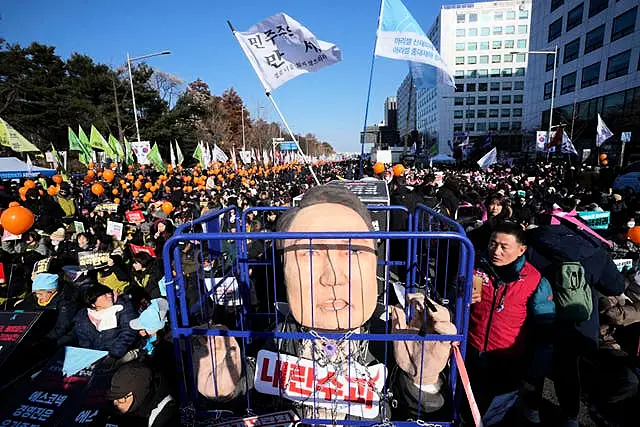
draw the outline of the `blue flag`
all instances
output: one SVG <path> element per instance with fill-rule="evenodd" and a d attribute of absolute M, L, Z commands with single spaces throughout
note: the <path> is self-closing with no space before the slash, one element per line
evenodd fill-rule
<path fill-rule="evenodd" d="M 380 13 L 375 54 L 379 56 L 408 61 L 414 84 L 419 87 L 425 87 L 434 86 L 439 82 L 455 87 L 455 80 L 452 72 L 423 30 L 401 0 L 383 0 Z"/>

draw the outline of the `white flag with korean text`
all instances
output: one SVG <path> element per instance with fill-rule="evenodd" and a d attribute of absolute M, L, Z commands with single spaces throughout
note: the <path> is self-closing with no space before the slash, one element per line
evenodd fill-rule
<path fill-rule="evenodd" d="M 214 160 L 219 162 L 226 163 L 229 159 L 222 149 L 217 146 L 217 144 L 214 144 L 214 148 L 212 156 Z"/>
<path fill-rule="evenodd" d="M 342 54 L 340 50 L 335 44 L 316 39 L 315 35 L 305 27 L 285 13 L 278 13 L 254 25 L 247 32 L 233 32 L 254 69 L 266 91 L 270 92 L 291 79 L 301 74 L 317 71 L 342 60 Z"/>
<path fill-rule="evenodd" d="M 495 146 L 494 148 L 482 157 L 477 163 L 478 164 L 480 168 L 485 169 L 489 168 L 489 167 L 497 162 L 497 149 Z"/>
<path fill-rule="evenodd" d="M 602 119 L 598 112 L 597 118 L 598 120 L 597 125 L 597 129 L 596 146 L 599 147 L 608 139 L 613 136 L 613 134 Z"/>
<path fill-rule="evenodd" d="M 561 148 L 561 152 L 565 154 L 572 154 L 576 155 L 578 154 L 576 149 L 571 140 L 568 136 L 564 130 L 562 130 L 563 134 L 563 138 Z"/>

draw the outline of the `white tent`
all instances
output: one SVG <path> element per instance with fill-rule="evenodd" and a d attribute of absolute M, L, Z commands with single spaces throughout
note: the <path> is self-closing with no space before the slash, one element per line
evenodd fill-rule
<path fill-rule="evenodd" d="M 0 179 L 12 179 L 31 178 L 39 176 L 41 174 L 50 177 L 56 174 L 56 170 L 44 168 L 36 166 L 31 166 L 15 157 L 4 157 L 0 159 Z"/>
<path fill-rule="evenodd" d="M 434 163 L 456 163 L 456 160 L 453 158 L 444 154 L 439 154 L 429 159 Z"/>

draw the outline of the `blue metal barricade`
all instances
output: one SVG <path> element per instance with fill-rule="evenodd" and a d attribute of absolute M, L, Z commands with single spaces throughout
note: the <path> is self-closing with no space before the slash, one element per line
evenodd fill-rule
<path fill-rule="evenodd" d="M 266 215 L 271 211 L 280 214 L 283 208 L 253 208 L 237 216 L 235 208 L 209 213 L 206 217 L 180 227 L 164 247 L 164 261 L 166 288 L 178 370 L 182 377 L 181 402 L 183 406 L 193 405 L 200 417 L 219 416 L 232 411 L 237 418 L 293 408 L 305 424 L 369 425 L 390 420 L 397 425 L 415 425 L 414 420 L 429 418 L 418 404 L 414 417 L 393 409 L 401 397 L 393 394 L 391 379 L 399 370 L 394 359 L 394 350 L 399 342 L 426 344 L 435 341 L 453 341 L 465 348 L 470 301 L 473 248 L 463 232 L 437 213 L 420 206 L 413 216 L 408 215 L 407 231 L 354 232 L 344 233 L 247 232 L 247 218 Z M 312 320 L 314 311 L 313 294 L 321 273 L 314 275 L 311 259 L 318 256 L 314 240 L 333 250 L 345 251 L 348 279 L 348 305 L 356 307 L 359 301 L 352 300 L 352 287 L 359 286 L 361 299 L 375 297 L 375 315 L 354 329 L 349 308 L 348 327 L 335 332 L 329 328 L 316 330 L 298 325 L 295 312 L 287 303 L 291 296 L 284 280 L 290 285 L 292 274 L 282 272 L 286 254 L 279 242 L 297 242 L 295 257 L 308 255 L 310 293 L 309 304 Z M 403 306 L 409 320 L 413 313 L 407 301 L 410 293 L 421 293 L 452 309 L 457 333 L 450 335 L 433 335 L 422 331 L 393 331 L 390 304 Z M 310 361 L 303 357 L 305 351 L 316 356 L 317 346 L 333 344 L 348 350 L 348 374 L 352 368 L 352 352 L 372 357 L 383 373 L 381 390 L 375 389 L 372 376 L 362 378 L 326 371 L 332 364 L 320 365 L 313 355 Z M 456 425 L 458 418 L 459 395 L 455 361 L 451 358 L 442 394 L 448 403 L 442 419 L 429 421 L 428 425 L 441 426 Z M 234 383 L 239 392 L 231 396 L 219 394 L 217 368 L 226 373 L 224 365 L 236 347 L 241 355 L 241 366 Z M 384 247 L 384 254 L 375 259 L 375 281 L 382 280 L 384 287 L 374 290 L 361 269 L 360 257 L 362 242 L 372 242 L 372 248 Z M 270 363 L 266 355 L 277 345 L 277 369 L 269 374 L 279 395 L 265 397 L 265 376 Z M 181 245 L 190 243 L 196 251 L 195 272 L 187 277 L 183 273 Z M 286 361 L 280 360 L 282 347 L 290 344 L 305 349 L 295 355 L 302 365 L 295 364 L 297 371 L 287 371 Z M 406 242 L 407 260 L 394 260 L 389 251 L 391 241 Z M 215 228 L 228 220 L 232 211 L 236 221 L 238 233 L 222 232 L 223 227 Z M 389 267 L 406 267 L 405 276 L 391 282 Z M 228 351 L 218 360 L 216 350 L 223 339 Z M 400 207 L 370 206 L 371 210 L 407 210 Z M 195 343 L 205 343 L 208 354 L 202 357 Z M 455 270 L 456 274 L 453 281 L 437 272 Z M 446 225 L 440 229 L 424 227 L 424 223 Z M 311 374 L 299 378 L 306 362 Z M 454 256 L 445 256 L 442 247 L 455 250 Z M 206 232 L 197 232 L 200 223 L 207 223 Z M 300 388 L 298 397 L 292 398 L 293 387 Z M 300 288 L 305 276 L 299 265 Z M 327 396 L 334 400 L 342 403 L 327 404 Z M 204 390 L 205 378 L 209 378 L 208 389 Z M 423 390 L 418 388 L 418 403 Z M 315 377 L 322 372 L 327 375 L 323 378 Z"/>

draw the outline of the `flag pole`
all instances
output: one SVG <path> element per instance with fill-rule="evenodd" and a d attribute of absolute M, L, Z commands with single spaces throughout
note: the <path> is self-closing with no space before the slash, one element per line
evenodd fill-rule
<path fill-rule="evenodd" d="M 361 152 L 359 166 L 359 176 L 361 180 L 364 176 L 363 164 L 364 158 L 364 150 L 366 134 L 370 96 L 372 83 L 372 79 L 374 70 L 375 58 L 375 49 L 377 44 L 378 38 L 378 30 L 380 26 L 380 18 L 382 14 L 382 11 L 384 0 L 381 0 L 380 7 L 380 12 L 378 17 L 378 21 L 376 29 L 376 34 L 370 67 L 370 71 L 366 103 L 364 120 L 363 129 L 361 136 Z"/>

